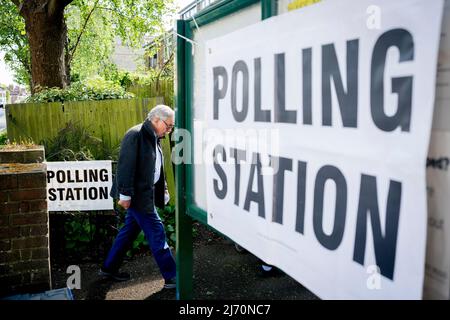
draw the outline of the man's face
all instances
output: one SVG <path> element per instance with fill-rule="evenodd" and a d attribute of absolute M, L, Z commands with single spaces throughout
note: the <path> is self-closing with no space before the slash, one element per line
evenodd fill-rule
<path fill-rule="evenodd" d="M 157 136 L 159 137 L 163 137 L 167 134 L 171 132 L 174 126 L 174 121 L 173 117 L 170 117 L 164 120 L 163 120 L 159 118 L 155 118 L 152 122 L 153 127 Z"/>

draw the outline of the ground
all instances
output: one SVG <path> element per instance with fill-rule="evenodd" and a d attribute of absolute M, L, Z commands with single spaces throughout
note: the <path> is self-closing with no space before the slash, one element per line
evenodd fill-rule
<path fill-rule="evenodd" d="M 194 239 L 194 258 L 193 299 L 229 299 L 233 300 L 246 299 L 269 299 L 302 300 L 317 299 L 317 297 L 293 279 L 283 273 L 273 277 L 265 278 L 260 276 L 258 259 L 250 253 L 237 253 L 232 242 L 210 231 L 204 226 L 196 224 L 197 233 Z M 153 257 L 149 254 L 135 257 L 125 262 L 122 269 L 131 274 L 132 279 L 125 282 L 115 282 L 99 278 L 97 274 L 100 264 L 91 262 L 79 264 L 81 271 L 81 289 L 73 289 L 75 300 L 163 300 L 175 299 L 175 290 L 163 289 L 163 282 Z M 53 289 L 65 287 L 68 274 L 66 274 L 67 265 L 52 265 Z"/>

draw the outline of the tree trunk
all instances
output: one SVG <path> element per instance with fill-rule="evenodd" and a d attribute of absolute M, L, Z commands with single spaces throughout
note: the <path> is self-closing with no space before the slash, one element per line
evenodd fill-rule
<path fill-rule="evenodd" d="M 31 57 L 32 92 L 34 93 L 40 87 L 55 87 L 64 88 L 67 84 L 67 79 L 65 57 L 65 44 L 67 40 L 67 29 L 64 17 L 64 6 L 60 6 L 49 8 L 48 1 L 40 0 L 26 0 L 24 6 L 22 13 L 26 22 L 26 30 L 29 42 Z"/>

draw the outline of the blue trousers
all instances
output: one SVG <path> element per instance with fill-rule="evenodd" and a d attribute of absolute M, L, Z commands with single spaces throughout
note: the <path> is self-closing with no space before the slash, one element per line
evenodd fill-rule
<path fill-rule="evenodd" d="M 139 234 L 141 230 L 143 230 L 157 264 L 164 279 L 169 280 L 176 276 L 176 264 L 170 249 L 166 241 L 166 236 L 164 228 L 160 218 L 155 209 L 153 213 L 140 213 L 130 208 L 128 208 L 125 220 L 125 225 L 121 228 L 105 261 L 103 267 L 106 271 L 114 272 L 118 270 L 126 253 L 131 247 L 132 244 Z"/>

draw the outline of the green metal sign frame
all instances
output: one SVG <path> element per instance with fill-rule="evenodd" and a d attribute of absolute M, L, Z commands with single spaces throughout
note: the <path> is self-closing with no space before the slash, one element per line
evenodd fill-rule
<path fill-rule="evenodd" d="M 277 15 L 277 0 L 222 0 L 195 15 L 193 19 L 177 21 L 177 33 L 182 37 L 177 37 L 176 56 L 176 128 L 187 129 L 191 134 L 191 145 L 193 145 L 192 128 L 193 70 L 192 44 L 183 38 L 192 39 L 194 28 L 206 25 L 259 2 L 261 3 L 261 20 Z M 176 240 L 177 284 L 177 299 L 192 299 L 193 280 L 193 252 L 192 225 L 193 219 L 207 225 L 207 212 L 195 205 L 193 198 L 193 164 L 180 164 L 175 167 L 176 189 Z"/>

